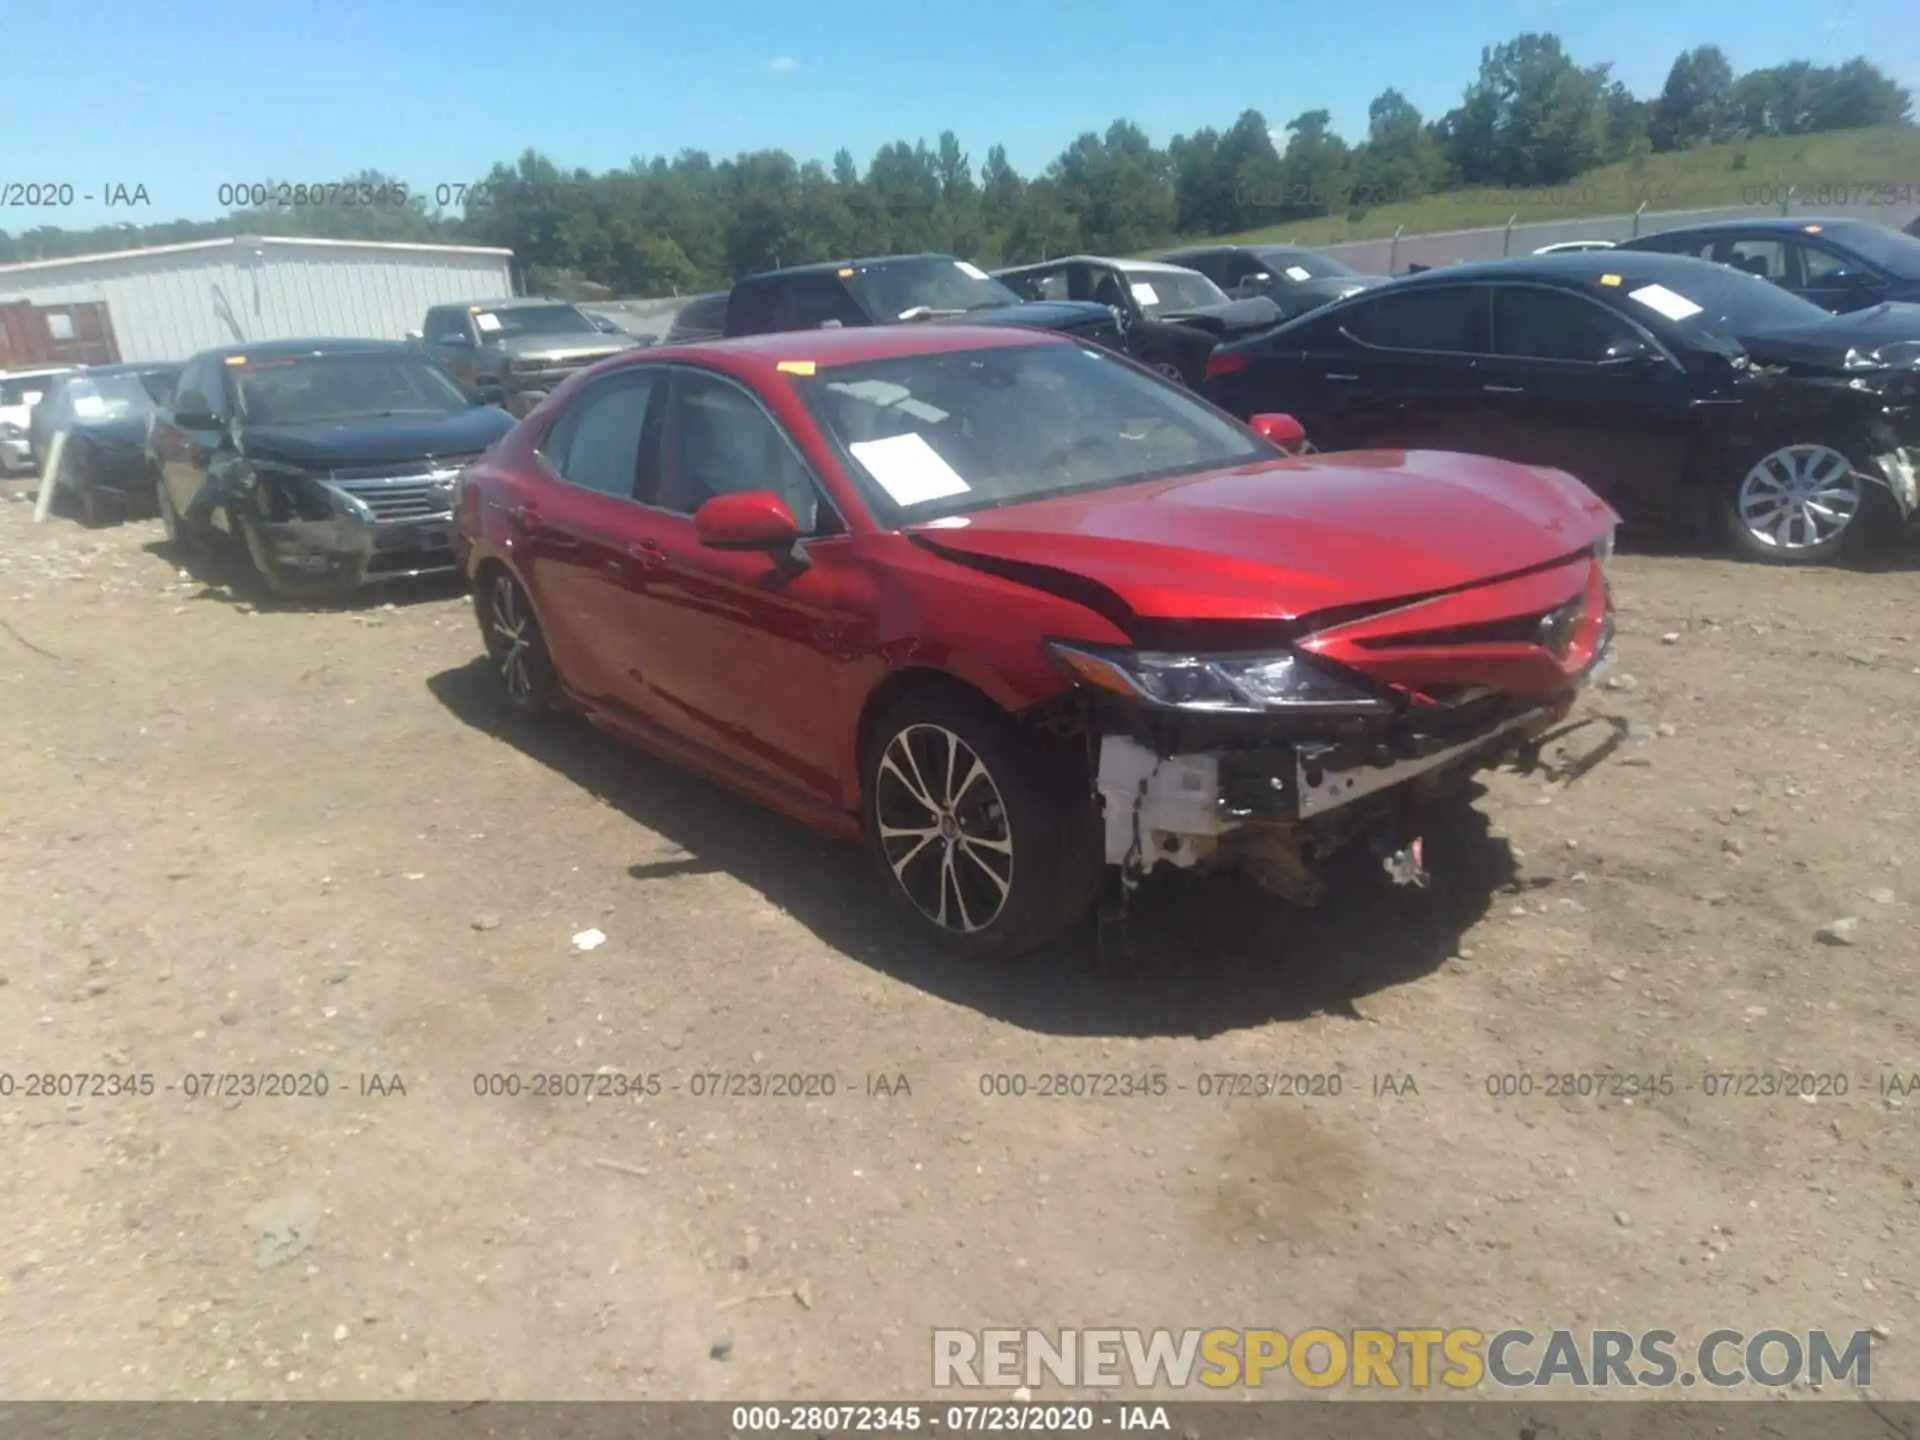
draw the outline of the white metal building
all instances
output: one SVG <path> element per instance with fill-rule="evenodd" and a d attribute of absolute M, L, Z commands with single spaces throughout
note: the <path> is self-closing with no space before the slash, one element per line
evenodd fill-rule
<path fill-rule="evenodd" d="M 39 305 L 104 302 L 123 362 L 182 360 L 199 349 L 236 343 L 308 336 L 362 336 L 395 340 L 418 328 L 431 305 L 511 296 L 511 250 L 422 244 L 247 236 L 0 266 L 0 302 L 27 300 Z"/>

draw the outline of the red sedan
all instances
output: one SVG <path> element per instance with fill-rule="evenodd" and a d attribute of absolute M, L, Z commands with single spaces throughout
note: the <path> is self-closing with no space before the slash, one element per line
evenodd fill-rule
<path fill-rule="evenodd" d="M 1288 454 L 1299 428 L 1282 415 L 1241 423 L 1118 355 L 1059 336 L 1001 328 L 901 326 L 803 332 L 647 350 L 600 363 L 558 389 L 464 477 L 455 524 L 488 654 L 516 711 L 581 710 L 598 726 L 837 837 L 867 837 L 888 889 L 926 931 L 976 956 L 1017 954 L 1053 940 L 1085 917 L 1110 873 L 1125 891 L 1155 865 L 1245 864 L 1283 894 L 1311 900 L 1325 855 L 1366 839 L 1400 879 L 1422 879 L 1418 838 L 1424 809 L 1476 771 L 1522 756 L 1608 657 L 1612 629 L 1605 573 L 1617 517 L 1566 474 L 1453 453 Z"/>

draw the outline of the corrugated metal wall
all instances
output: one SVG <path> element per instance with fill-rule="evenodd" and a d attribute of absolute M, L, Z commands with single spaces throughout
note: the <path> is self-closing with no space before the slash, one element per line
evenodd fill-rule
<path fill-rule="evenodd" d="M 25 299 L 44 304 L 97 301 L 106 303 L 124 361 L 179 360 L 200 349 L 239 342 L 310 336 L 364 336 L 398 340 L 419 327 L 430 305 L 512 295 L 508 254 L 484 251 L 247 240 L 205 248 L 137 252 L 0 271 L 0 299 Z"/>

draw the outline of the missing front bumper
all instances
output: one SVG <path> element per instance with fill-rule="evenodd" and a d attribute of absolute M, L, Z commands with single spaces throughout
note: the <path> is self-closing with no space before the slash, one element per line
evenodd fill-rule
<path fill-rule="evenodd" d="M 1101 736 L 1096 783 L 1103 810 L 1105 859 L 1131 878 L 1165 864 L 1186 869 L 1222 858 L 1253 862 L 1256 868 L 1282 877 L 1281 889 L 1304 896 L 1318 890 L 1310 874 L 1313 861 L 1369 830 L 1388 839 L 1389 873 L 1409 844 L 1418 870 L 1417 836 L 1402 833 L 1405 806 L 1515 757 L 1567 716 L 1580 692 L 1612 669 L 1613 651 L 1604 641 L 1593 664 L 1554 700 L 1499 720 L 1456 740 L 1415 743 L 1415 753 L 1384 753 L 1381 744 L 1300 740 L 1252 750 L 1162 754 L 1136 736 L 1112 732 Z"/>

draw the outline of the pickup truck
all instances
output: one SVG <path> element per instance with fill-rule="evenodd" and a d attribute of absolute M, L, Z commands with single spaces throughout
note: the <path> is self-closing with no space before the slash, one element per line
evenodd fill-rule
<path fill-rule="evenodd" d="M 524 415 L 560 383 L 585 366 L 645 343 L 631 335 L 606 333 L 588 314 L 568 302 L 530 298 L 488 300 L 431 307 L 415 340 L 471 390 L 498 390 L 501 403 L 515 417 Z"/>

